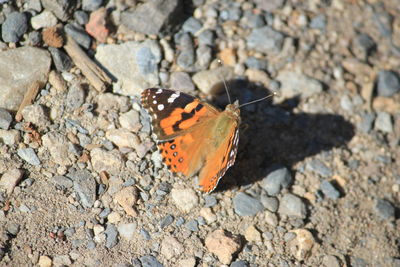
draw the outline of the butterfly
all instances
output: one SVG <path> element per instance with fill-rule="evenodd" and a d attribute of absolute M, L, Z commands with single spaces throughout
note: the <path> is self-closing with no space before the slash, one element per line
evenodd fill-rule
<path fill-rule="evenodd" d="M 219 181 L 230 167 L 234 164 L 238 147 L 239 135 L 240 113 L 238 101 L 232 104 L 228 104 L 223 112 L 211 105 L 192 96 L 181 92 L 167 89 L 150 88 L 143 91 L 141 95 L 141 103 L 151 116 L 153 132 L 157 137 L 159 150 L 164 162 L 170 171 L 174 173 L 181 173 L 187 177 L 192 177 L 198 173 L 200 190 L 209 193 L 215 189 Z"/>

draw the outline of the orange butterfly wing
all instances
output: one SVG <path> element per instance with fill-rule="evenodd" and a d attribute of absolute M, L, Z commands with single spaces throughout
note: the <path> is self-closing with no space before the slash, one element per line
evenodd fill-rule
<path fill-rule="evenodd" d="M 210 105 L 199 100 L 189 95 L 170 90 L 153 88 L 143 91 L 141 100 L 143 106 L 148 110 L 152 117 L 153 132 L 156 134 L 159 141 L 158 147 L 165 163 L 170 170 L 175 173 L 181 173 L 188 177 L 195 175 L 199 170 L 199 184 L 202 191 L 209 192 L 213 190 L 217 184 L 219 180 L 233 163 L 237 152 L 239 115 L 236 105 L 234 111 L 238 113 L 229 119 L 226 113 L 233 113 L 226 110 L 222 113 Z M 219 129 L 215 128 L 215 124 L 221 116 L 226 116 L 227 122 L 223 136 L 218 135 Z M 217 129 L 216 132 L 212 129 Z"/>

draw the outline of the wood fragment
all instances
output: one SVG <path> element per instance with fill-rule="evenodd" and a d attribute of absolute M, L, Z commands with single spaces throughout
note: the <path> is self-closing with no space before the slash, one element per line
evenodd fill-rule
<path fill-rule="evenodd" d="M 19 107 L 15 117 L 16 121 L 19 122 L 22 120 L 22 110 L 27 106 L 33 104 L 34 99 L 35 99 L 39 92 L 39 89 L 43 87 L 44 85 L 43 83 L 39 81 L 35 81 L 28 89 L 25 94 L 23 99 Z"/>
<path fill-rule="evenodd" d="M 112 80 L 105 71 L 102 70 L 95 62 L 91 60 L 75 41 L 67 33 L 67 41 L 64 48 L 68 54 L 72 59 L 77 67 L 81 70 L 84 75 L 95 89 L 100 92 L 104 92 L 107 88 L 112 82 Z"/>

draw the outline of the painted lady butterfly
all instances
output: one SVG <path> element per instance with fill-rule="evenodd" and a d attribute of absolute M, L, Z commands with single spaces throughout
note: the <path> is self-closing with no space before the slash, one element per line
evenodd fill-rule
<path fill-rule="evenodd" d="M 224 175 L 228 168 L 234 164 L 238 146 L 239 136 L 238 130 L 240 122 L 240 112 L 238 102 L 227 105 L 226 109 L 222 112 L 209 104 L 187 94 L 180 92 L 166 89 L 150 88 L 142 91 L 141 102 L 144 108 L 150 113 L 152 120 L 153 131 L 156 135 L 159 142 L 158 145 L 159 150 L 167 167 L 174 173 L 183 173 L 187 178 L 199 173 L 199 186 L 201 191 L 210 192 L 214 190 L 222 176 Z"/>

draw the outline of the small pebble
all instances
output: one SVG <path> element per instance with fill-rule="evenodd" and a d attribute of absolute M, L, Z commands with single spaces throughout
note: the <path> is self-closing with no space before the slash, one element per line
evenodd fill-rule
<path fill-rule="evenodd" d="M 173 223 L 174 217 L 171 215 L 169 214 L 163 218 L 160 223 L 160 228 L 162 229 L 168 226 Z"/>
<path fill-rule="evenodd" d="M 298 217 L 303 219 L 306 218 L 306 207 L 302 199 L 292 194 L 288 193 L 283 195 L 282 200 L 281 198 L 279 208 L 278 210 L 279 214 L 284 215 Z"/>
<path fill-rule="evenodd" d="M 358 129 L 362 131 L 364 133 L 369 133 L 371 130 L 373 126 L 375 118 L 375 114 L 373 113 L 364 113 L 361 118 L 361 121 L 359 125 L 358 124 Z"/>
<path fill-rule="evenodd" d="M 199 231 L 198 225 L 199 225 L 197 221 L 198 220 L 193 220 L 195 219 L 188 221 L 185 225 L 185 227 L 189 230 L 193 232 L 195 232 Z"/>
<path fill-rule="evenodd" d="M 151 240 L 151 237 L 148 231 L 142 228 L 141 230 L 140 228 L 140 233 L 145 240 Z"/>
<path fill-rule="evenodd" d="M 378 112 L 375 121 L 375 126 L 374 124 L 375 129 L 385 133 L 391 133 L 393 130 L 393 125 L 391 116 L 389 113 L 385 112 L 381 111 L 383 112 Z"/>
<path fill-rule="evenodd" d="M 378 73 L 377 84 L 377 92 L 379 96 L 390 97 L 399 92 L 400 90 L 400 79 L 399 75 L 395 72 L 391 71 L 383 70 Z"/>
<path fill-rule="evenodd" d="M 24 160 L 28 163 L 35 166 L 39 166 L 41 163 L 35 152 L 32 148 L 21 148 L 17 150 L 17 153 L 20 158 Z"/>
<path fill-rule="evenodd" d="M 192 17 L 190 17 L 183 23 L 182 28 L 182 30 L 185 32 L 192 33 L 190 34 L 195 35 L 202 27 L 202 25 L 200 21 Z"/>
<path fill-rule="evenodd" d="M 267 195 L 273 196 L 277 195 L 281 190 L 288 187 L 292 182 L 292 176 L 288 169 L 285 167 L 279 167 L 269 173 L 261 182 L 261 187 L 269 194 Z"/>
<path fill-rule="evenodd" d="M 264 208 L 260 201 L 242 192 L 239 192 L 233 199 L 233 203 L 234 209 L 237 214 L 241 216 L 253 216 L 264 209 Z"/>
<path fill-rule="evenodd" d="M 10 125 L 13 120 L 12 116 L 11 115 L 6 109 L 0 108 L 0 129 L 3 129 L 8 130 L 8 129 Z"/>
<path fill-rule="evenodd" d="M 23 13 L 15 12 L 13 12 L 7 16 L 5 21 L 4 22 L 1 27 L 2 34 L 2 38 L 4 42 L 10 42 L 14 43 L 19 41 L 22 36 L 24 35 L 28 28 L 28 21 L 27 16 Z"/>
<path fill-rule="evenodd" d="M 321 14 L 319 15 L 318 15 L 312 19 L 309 26 L 313 29 L 317 29 L 323 31 L 325 30 L 327 22 L 325 21 L 327 20 L 325 15 Z"/>
<path fill-rule="evenodd" d="M 117 229 L 114 225 L 110 224 L 108 224 L 106 230 L 105 229 L 106 238 L 106 242 L 105 246 L 109 249 L 113 247 L 117 244 L 118 240 L 118 233 Z"/>
<path fill-rule="evenodd" d="M 87 49 L 89 49 L 91 44 L 91 40 L 90 36 L 86 33 L 84 29 L 78 28 L 78 27 L 71 24 L 67 24 L 64 28 L 65 32 L 71 36 L 76 42 L 84 48 Z"/>
<path fill-rule="evenodd" d="M 395 209 L 391 203 L 389 201 L 381 199 L 377 199 L 376 203 L 374 208 L 377 215 L 381 218 L 387 220 L 393 220 L 395 217 Z"/>
<path fill-rule="evenodd" d="M 234 262 L 229 265 L 229 267 L 249 267 L 249 265 L 247 261 L 243 260 L 238 260 Z"/>
<path fill-rule="evenodd" d="M 308 169 L 322 176 L 323 177 L 329 177 L 333 175 L 331 168 L 330 168 L 327 166 L 322 161 L 318 159 L 315 159 L 307 163 L 307 169 Z"/>
<path fill-rule="evenodd" d="M 332 183 L 327 180 L 323 180 L 321 183 L 320 188 L 324 195 L 329 198 L 332 199 L 336 200 L 337 199 L 340 197 L 340 191 L 338 191 Z"/>
<path fill-rule="evenodd" d="M 259 52 L 268 54 L 270 53 L 275 54 L 280 52 L 282 48 L 284 39 L 284 35 L 281 33 L 272 29 L 272 28 L 268 26 L 253 29 L 249 36 L 247 38 L 247 45 L 249 49 L 253 49 Z"/>
<path fill-rule="evenodd" d="M 142 267 L 164 267 L 155 257 L 150 255 L 146 255 L 139 258 Z"/>

